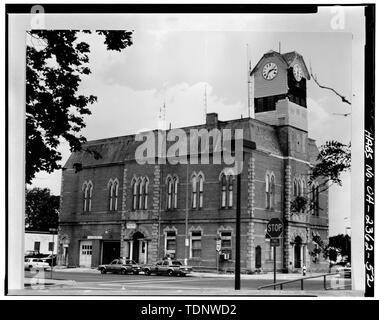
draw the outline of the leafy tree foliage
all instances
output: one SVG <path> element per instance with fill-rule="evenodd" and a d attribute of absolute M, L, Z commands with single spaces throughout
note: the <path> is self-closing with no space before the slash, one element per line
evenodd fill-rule
<path fill-rule="evenodd" d="M 50 190 L 46 188 L 42 189 L 38 188 L 31 189 L 27 189 L 26 192 L 25 222 L 25 230 L 42 231 L 47 231 L 51 228 L 58 228 L 58 216 L 60 201 L 60 196 L 50 195 Z"/>
<path fill-rule="evenodd" d="M 342 186 L 341 176 L 341 172 L 342 173 L 350 169 L 351 165 L 351 148 L 350 144 L 346 145 L 340 142 L 332 140 L 333 141 L 327 141 L 326 144 L 321 146 L 319 154 L 317 158 L 318 162 L 312 170 L 310 178 L 310 183 L 316 180 L 323 180 L 322 186 L 327 187 L 329 183 L 335 183 Z"/>
<path fill-rule="evenodd" d="M 338 234 L 338 235 L 330 237 L 327 243 L 324 242 L 319 235 L 314 235 L 311 240 L 317 245 L 309 252 L 312 257 L 316 257 L 322 253 L 325 259 L 329 259 L 331 261 L 336 261 L 339 256 L 345 260 L 345 262 L 351 262 L 351 239 L 349 235 L 345 234 Z"/>
<path fill-rule="evenodd" d="M 328 250 L 336 251 L 335 252 L 336 256 L 334 260 L 329 256 L 330 260 L 336 261 L 337 260 L 337 256 L 340 256 L 348 262 L 352 261 L 351 260 L 351 239 L 349 235 L 345 234 L 339 234 L 337 235 L 329 238 L 329 243 L 327 249 Z"/>
<path fill-rule="evenodd" d="M 305 212 L 307 207 L 308 201 L 306 197 L 301 196 L 297 196 L 294 200 L 291 201 L 290 206 L 291 213 L 296 213 Z"/>
<path fill-rule="evenodd" d="M 26 183 L 30 183 L 38 171 L 52 172 L 61 167 L 58 163 L 62 156 L 57 150 L 60 140 L 64 139 L 69 143 L 70 151 L 79 151 L 86 140 L 79 132 L 85 127 L 83 116 L 92 114 L 88 107 L 97 100 L 96 96 L 78 94 L 78 88 L 83 76 L 92 73 L 88 65 L 90 48 L 89 44 L 78 40 L 80 33 L 91 33 L 91 31 L 65 30 L 34 30 L 28 32 L 28 42 L 26 56 Z M 95 32 L 105 38 L 104 43 L 108 50 L 120 51 L 132 45 L 132 31 L 100 31 Z M 91 149 L 86 151 L 94 153 Z M 98 153 L 93 156 L 99 157 Z"/>
<path fill-rule="evenodd" d="M 310 187 L 315 180 L 319 183 L 318 192 L 326 191 L 333 183 L 342 186 L 341 174 L 351 168 L 351 146 L 343 144 L 337 141 L 327 141 L 326 144 L 321 146 L 316 165 L 312 168 L 309 181 L 308 182 Z M 302 196 L 298 196 L 291 201 L 291 213 L 305 212 L 307 213 L 315 209 L 322 210 L 322 208 L 316 208 L 317 204 L 311 199 L 307 199 L 307 197 Z"/>

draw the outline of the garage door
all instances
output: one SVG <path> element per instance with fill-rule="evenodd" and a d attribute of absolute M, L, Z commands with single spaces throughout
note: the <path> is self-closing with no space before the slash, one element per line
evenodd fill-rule
<path fill-rule="evenodd" d="M 92 255 L 92 241 L 81 241 L 80 244 L 80 252 L 79 263 L 81 267 L 91 267 Z"/>

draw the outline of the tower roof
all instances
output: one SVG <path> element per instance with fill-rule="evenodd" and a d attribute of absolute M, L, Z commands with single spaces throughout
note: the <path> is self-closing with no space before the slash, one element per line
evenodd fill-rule
<path fill-rule="evenodd" d="M 308 81 L 310 78 L 310 74 L 307 68 L 303 58 L 300 54 L 295 51 L 288 52 L 282 54 L 273 50 L 270 50 L 262 56 L 262 57 L 255 66 L 251 72 L 250 75 L 251 76 L 255 73 L 262 63 L 262 61 L 269 57 L 275 56 L 277 57 L 285 63 L 287 67 L 288 68 L 292 67 L 295 61 L 297 61 L 302 64 L 304 75 Z"/>

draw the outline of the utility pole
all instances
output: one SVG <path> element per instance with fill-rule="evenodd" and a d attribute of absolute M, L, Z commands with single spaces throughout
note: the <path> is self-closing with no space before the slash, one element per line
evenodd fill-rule
<path fill-rule="evenodd" d="M 49 230 L 52 234 L 52 240 L 51 257 L 51 268 L 50 277 L 52 280 L 53 268 L 53 264 L 54 252 L 55 244 L 54 239 L 55 241 L 54 237 L 54 233 L 58 231 L 58 229 L 56 228 L 49 228 Z"/>
<path fill-rule="evenodd" d="M 188 263 L 189 251 L 189 247 L 188 228 L 188 210 L 189 212 L 188 206 L 189 194 L 188 196 L 189 170 L 189 156 L 187 153 L 186 158 L 187 156 L 186 173 L 186 202 L 185 221 L 185 255 L 184 264 L 187 265 Z"/>
<path fill-rule="evenodd" d="M 236 245 L 235 264 L 235 290 L 240 290 L 240 227 L 241 205 L 241 174 L 240 172 L 237 176 L 237 192 L 236 213 Z"/>
<path fill-rule="evenodd" d="M 247 45 L 247 70 L 248 68 L 247 76 L 248 102 L 248 118 L 251 118 L 251 95 L 252 97 L 251 90 L 251 79 L 250 75 L 251 71 L 251 61 L 249 58 L 249 47 L 247 43 L 246 47 Z"/>

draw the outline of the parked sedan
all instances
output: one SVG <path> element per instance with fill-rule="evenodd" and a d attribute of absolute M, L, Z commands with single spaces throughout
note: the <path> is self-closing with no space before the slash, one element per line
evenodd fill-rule
<path fill-rule="evenodd" d="M 44 270 L 50 267 L 50 265 L 39 258 L 25 258 L 24 263 L 24 268 L 25 270 L 29 270 L 36 269 L 36 270 L 40 269 L 44 269 Z"/>
<path fill-rule="evenodd" d="M 98 266 L 98 270 L 103 274 L 107 273 L 108 272 L 126 274 L 130 273 L 137 274 L 141 271 L 141 268 L 135 261 L 131 260 L 115 259 L 109 264 L 103 264 Z"/>
<path fill-rule="evenodd" d="M 160 274 L 167 275 L 171 276 L 176 275 L 184 276 L 188 274 L 192 271 L 192 267 L 188 266 L 184 266 L 180 261 L 176 260 L 172 260 L 166 259 L 168 260 L 164 260 L 160 261 L 153 265 L 147 265 L 143 266 L 143 270 L 146 275 L 155 274 Z"/>

